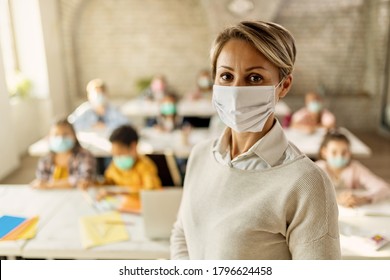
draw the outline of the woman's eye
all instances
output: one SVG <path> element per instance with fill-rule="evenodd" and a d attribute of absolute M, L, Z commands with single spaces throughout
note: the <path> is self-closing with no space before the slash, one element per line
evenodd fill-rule
<path fill-rule="evenodd" d="M 249 77 L 249 81 L 252 83 L 258 83 L 262 81 L 263 80 L 262 76 L 258 75 L 250 75 Z"/>
<path fill-rule="evenodd" d="M 223 81 L 229 81 L 233 80 L 233 75 L 229 73 L 222 73 L 224 74 L 220 74 L 222 75 L 220 76 Z"/>

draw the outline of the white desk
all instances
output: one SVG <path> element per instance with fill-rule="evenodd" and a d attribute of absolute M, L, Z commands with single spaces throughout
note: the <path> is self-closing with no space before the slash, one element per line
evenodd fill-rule
<path fill-rule="evenodd" d="M 194 144 L 210 136 L 208 129 L 196 128 L 191 129 L 188 138 L 188 143 L 184 143 L 182 134 L 180 130 L 177 130 L 171 133 L 163 132 L 153 128 L 145 128 L 140 131 L 140 136 L 138 148 L 138 152 L 142 154 L 155 153 L 173 153 L 178 156 L 187 158 Z M 111 144 L 106 135 L 93 132 L 79 132 L 77 135 L 81 145 L 92 153 L 96 157 L 111 157 Z M 43 138 L 31 145 L 28 150 L 30 156 L 36 156 L 40 157 L 49 153 L 48 138 Z"/>
<path fill-rule="evenodd" d="M 25 185 L 7 185 L 9 186 L 0 185 L 0 215 L 10 215 L 30 217 L 39 216 L 38 226 L 38 230 L 41 230 L 55 212 L 59 206 L 67 200 L 68 192 L 61 190 L 55 190 L 50 192 L 39 190 L 35 190 Z M 22 249 L 26 242 L 25 240 L 20 240 L 16 241 L 0 241 L 0 255 L 3 255 L 11 257 L 20 256 L 22 255 Z"/>
<path fill-rule="evenodd" d="M 0 241 L 0 256 L 6 256 L 10 257 L 21 256 L 27 258 L 50 258 L 101 259 L 150 259 L 169 258 L 169 240 L 153 241 L 144 237 L 142 222 L 142 216 L 127 214 L 122 215 L 123 219 L 134 224 L 127 227 L 130 236 L 130 240 L 87 249 L 82 248 L 79 224 L 79 218 L 83 216 L 97 213 L 95 209 L 87 203 L 81 191 L 77 190 L 35 190 L 27 186 L 12 185 L 0 187 L 0 214 L 17 215 L 31 217 L 35 215 L 39 216 L 37 235 L 33 239 L 25 241 Z"/>
<path fill-rule="evenodd" d="M 210 117 L 217 113 L 212 104 L 211 100 L 205 98 L 197 100 L 182 99 L 178 102 L 177 109 L 179 116 L 200 117 Z M 123 114 L 131 118 L 136 117 L 155 117 L 159 115 L 159 107 L 158 103 L 153 101 L 142 99 L 133 99 L 128 101 L 121 106 L 120 109 Z M 276 104 L 275 111 L 276 116 L 283 117 L 291 113 L 291 110 L 285 102 L 280 101 Z"/>
<path fill-rule="evenodd" d="M 111 144 L 109 140 L 108 141 L 109 136 L 106 131 L 86 131 L 84 132 L 78 132 L 77 137 L 82 147 L 90 151 L 94 156 L 99 157 L 105 157 L 110 156 L 111 150 Z M 29 146 L 28 150 L 29 156 L 35 156 L 39 157 L 47 155 L 49 152 L 49 146 L 48 137 L 44 137 L 36 142 Z"/>
<path fill-rule="evenodd" d="M 125 115 L 129 117 L 155 117 L 159 115 L 159 105 L 157 102 L 143 99 L 132 99 L 121 106 L 121 112 Z M 205 117 L 209 117 L 215 114 L 215 110 L 212 105 L 210 99 L 202 99 L 194 101 L 184 99 L 179 101 L 177 107 L 177 111 L 178 115 L 182 116 Z"/>
<path fill-rule="evenodd" d="M 208 129 L 196 128 L 191 129 L 186 142 L 181 130 L 176 130 L 171 133 L 163 132 L 158 130 L 154 128 L 145 128 L 141 130 L 141 135 L 140 140 L 138 146 L 138 151 L 143 154 L 156 153 L 172 153 L 179 157 L 188 157 L 190 153 L 193 146 L 197 143 L 203 140 L 208 139 L 211 135 Z"/>
<path fill-rule="evenodd" d="M 341 239 L 341 243 L 342 255 L 344 259 L 390 259 L 390 243 L 376 251 L 369 247 L 365 246 L 359 238 L 372 236 L 376 234 L 381 234 L 390 240 L 390 200 L 379 202 L 380 203 L 366 205 L 352 209 L 339 206 L 339 215 Z"/>
<path fill-rule="evenodd" d="M 317 129 L 314 133 L 310 134 L 305 133 L 293 128 L 286 128 L 284 130 L 288 140 L 298 147 L 301 151 L 310 157 L 316 158 L 318 154 L 320 146 L 324 137 L 326 133 L 325 129 Z M 345 128 L 340 128 L 340 132 L 341 132 L 347 136 L 351 143 L 351 151 L 354 156 L 363 157 L 369 157 L 371 154 L 371 149 L 354 135 L 350 131 Z"/>
<path fill-rule="evenodd" d="M 80 191 L 74 190 L 69 190 L 69 198 L 55 213 L 48 224 L 38 232 L 36 237 L 25 245 L 23 251 L 23 257 L 30 258 L 60 258 L 83 259 L 150 259 L 169 258 L 169 241 L 152 241 L 144 237 L 142 222 L 142 217 L 137 215 L 127 214 L 122 214 L 123 220 L 134 223 L 135 224 L 126 226 L 130 236 L 130 240 L 96 247 L 88 249 L 82 247 L 79 223 L 79 218 L 83 216 L 96 214 L 98 212 L 88 204 Z"/>

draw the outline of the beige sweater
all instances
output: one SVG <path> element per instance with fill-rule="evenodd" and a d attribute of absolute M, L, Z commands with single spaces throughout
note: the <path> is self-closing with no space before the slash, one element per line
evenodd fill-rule
<path fill-rule="evenodd" d="M 338 211 L 333 188 L 327 176 L 309 159 L 303 155 L 288 163 L 261 171 L 240 170 L 219 164 L 212 155 L 213 141 L 206 141 L 194 147 L 189 162 L 184 187 L 184 192 L 178 217 L 171 236 L 171 259 L 340 259 L 340 250 L 338 224 Z"/>

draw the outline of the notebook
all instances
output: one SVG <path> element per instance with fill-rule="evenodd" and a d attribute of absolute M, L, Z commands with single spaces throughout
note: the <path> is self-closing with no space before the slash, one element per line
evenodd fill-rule
<path fill-rule="evenodd" d="M 84 248 L 89 248 L 102 245 L 128 240 L 129 236 L 127 230 L 123 221 L 120 214 L 116 212 L 106 212 L 106 213 L 89 216 L 84 216 L 79 219 L 82 243 Z"/>
<path fill-rule="evenodd" d="M 160 190 L 145 191 L 141 191 L 141 202 L 144 232 L 146 237 L 152 239 L 169 239 L 175 221 L 176 221 L 178 210 L 180 205 L 183 188 L 178 187 L 174 187 L 170 188 L 164 188 Z"/>

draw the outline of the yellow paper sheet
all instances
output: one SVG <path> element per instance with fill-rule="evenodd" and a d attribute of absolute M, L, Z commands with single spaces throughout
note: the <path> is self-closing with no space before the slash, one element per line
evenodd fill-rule
<path fill-rule="evenodd" d="M 18 236 L 18 239 L 30 239 L 34 237 L 35 237 L 37 231 L 38 217 L 34 217 L 28 227 L 27 226 L 23 233 Z"/>
<path fill-rule="evenodd" d="M 84 248 L 90 248 L 96 246 L 128 240 L 129 236 L 124 223 L 119 213 L 115 212 L 107 212 L 109 213 L 97 214 L 99 215 L 81 217 L 79 223 L 80 221 L 80 226 L 82 243 Z"/>

